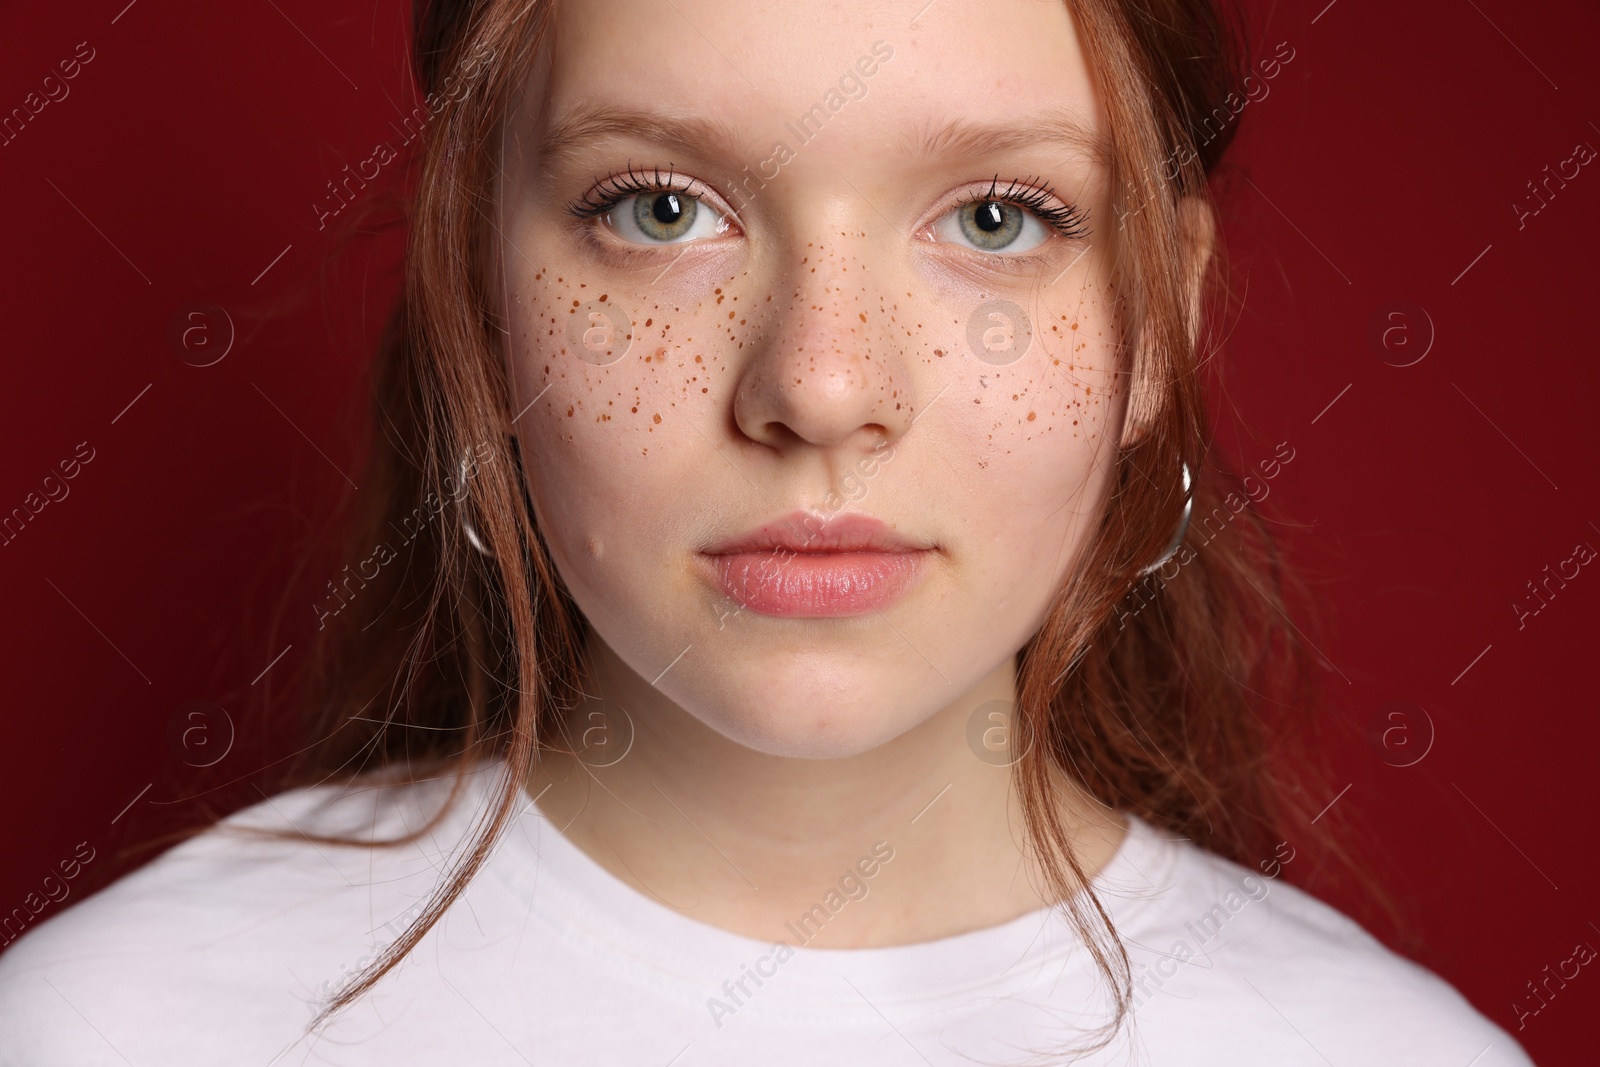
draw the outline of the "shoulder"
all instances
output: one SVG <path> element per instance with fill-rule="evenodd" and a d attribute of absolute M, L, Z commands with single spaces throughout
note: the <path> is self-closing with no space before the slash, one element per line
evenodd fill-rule
<path fill-rule="evenodd" d="M 94 1048 L 111 1061 L 187 1063 L 210 1030 L 218 1040 L 276 1042 L 262 1062 L 293 1040 L 312 1017 L 311 1007 L 339 978 L 365 965 L 374 949 L 404 930 L 432 890 L 462 829 L 458 813 L 409 846 L 368 847 L 425 825 L 449 792 L 435 783 L 400 786 L 329 785 L 285 792 L 238 812 L 101 890 L 29 928 L 0 957 L 0 1065 L 74 1061 Z M 356 847 L 312 841 L 316 835 L 351 837 Z"/>
<path fill-rule="evenodd" d="M 1352 919 L 1283 878 L 1297 856 L 1292 844 L 1284 841 L 1252 870 L 1133 820 L 1129 851 L 1143 869 L 1115 891 L 1128 920 L 1119 922 L 1133 966 L 1135 1023 L 1144 1037 L 1158 1039 L 1247 1026 L 1264 1048 L 1281 1044 L 1283 1056 L 1347 1062 L 1488 1067 L 1526 1067 L 1532 1063 L 1517 1043 L 1439 976 L 1385 947 Z"/>

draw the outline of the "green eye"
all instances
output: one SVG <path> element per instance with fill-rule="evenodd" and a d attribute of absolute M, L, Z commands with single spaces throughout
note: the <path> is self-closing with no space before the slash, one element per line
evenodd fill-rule
<path fill-rule="evenodd" d="M 963 235 L 977 248 L 986 251 L 1000 251 L 1011 245 L 1023 231 L 1025 216 L 1023 210 L 1012 204 L 991 200 L 974 202 L 960 208 L 959 221 Z"/>
<path fill-rule="evenodd" d="M 1007 201 L 995 199 L 979 199 L 957 206 L 936 223 L 934 230 L 939 240 L 981 252 L 1007 256 L 1032 252 L 1050 239 L 1052 229 L 1038 218 L 1038 210 Z"/>
<path fill-rule="evenodd" d="M 654 241 L 673 242 L 681 239 L 692 229 L 698 212 L 698 201 L 674 190 L 651 194 L 640 194 L 633 199 L 632 218 L 640 233 Z"/>
<path fill-rule="evenodd" d="M 598 221 L 617 238 L 631 245 L 651 247 L 686 244 L 737 232 L 727 215 L 702 194 L 703 185 L 695 180 L 681 181 L 674 171 L 649 168 L 638 170 L 631 167 L 625 175 L 614 175 L 597 182 L 590 192 L 567 206 L 568 213 L 580 219 Z"/>

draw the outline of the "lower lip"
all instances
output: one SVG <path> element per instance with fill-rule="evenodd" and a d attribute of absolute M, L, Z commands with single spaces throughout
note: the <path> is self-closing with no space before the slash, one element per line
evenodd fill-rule
<path fill-rule="evenodd" d="M 894 552 L 867 551 L 827 553 L 770 550 L 706 556 L 724 593 L 744 607 L 764 615 L 783 617 L 841 617 L 858 615 L 887 606 L 905 594 L 921 577 L 929 550 Z"/>

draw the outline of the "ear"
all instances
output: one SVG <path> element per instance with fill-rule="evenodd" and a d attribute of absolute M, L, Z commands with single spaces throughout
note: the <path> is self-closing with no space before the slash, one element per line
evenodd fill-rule
<path fill-rule="evenodd" d="M 1182 251 L 1182 271 L 1186 337 L 1191 352 L 1198 343 L 1202 319 L 1203 282 L 1214 251 L 1216 226 L 1210 202 L 1200 197 L 1186 196 L 1179 200 L 1177 215 Z M 1132 384 L 1119 447 L 1126 450 L 1142 440 L 1161 409 L 1164 386 L 1152 377 L 1149 360 L 1140 361 Z"/>

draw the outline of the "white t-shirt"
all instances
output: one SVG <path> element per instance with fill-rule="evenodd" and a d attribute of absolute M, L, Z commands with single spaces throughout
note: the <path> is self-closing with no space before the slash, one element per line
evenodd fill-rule
<path fill-rule="evenodd" d="M 1105 1020 L 1106 986 L 1085 949 L 1059 914 L 1046 908 L 998 926 L 921 944 L 851 950 L 806 948 L 812 926 L 779 947 L 696 922 L 621 882 L 567 840 L 530 802 L 455 906 L 401 965 L 317 1037 L 303 1037 L 315 1001 L 397 935 L 417 912 L 485 804 L 501 763 L 470 773 L 468 790 L 448 820 L 415 844 L 385 850 L 248 838 L 211 829 L 96 894 L 31 927 L 0 959 L 0 1064 L 4 1067 L 289 1067 L 293 1065 L 625 1065 L 639 1067 L 1063 1063 L 1055 1054 Z M 1125 842 L 1095 882 L 1139 976 L 1132 1025 L 1084 1064 L 1506 1067 L 1532 1063 L 1518 1045 L 1434 974 L 1388 951 L 1350 920 L 1284 881 L 1247 870 L 1131 818 Z M 231 816 L 225 823 L 381 833 L 418 825 L 438 807 L 446 781 L 384 790 L 325 787 L 285 793 Z M 872 877 L 820 888 L 812 923 L 871 899 Z M 891 845 L 860 866 L 881 878 Z"/>

